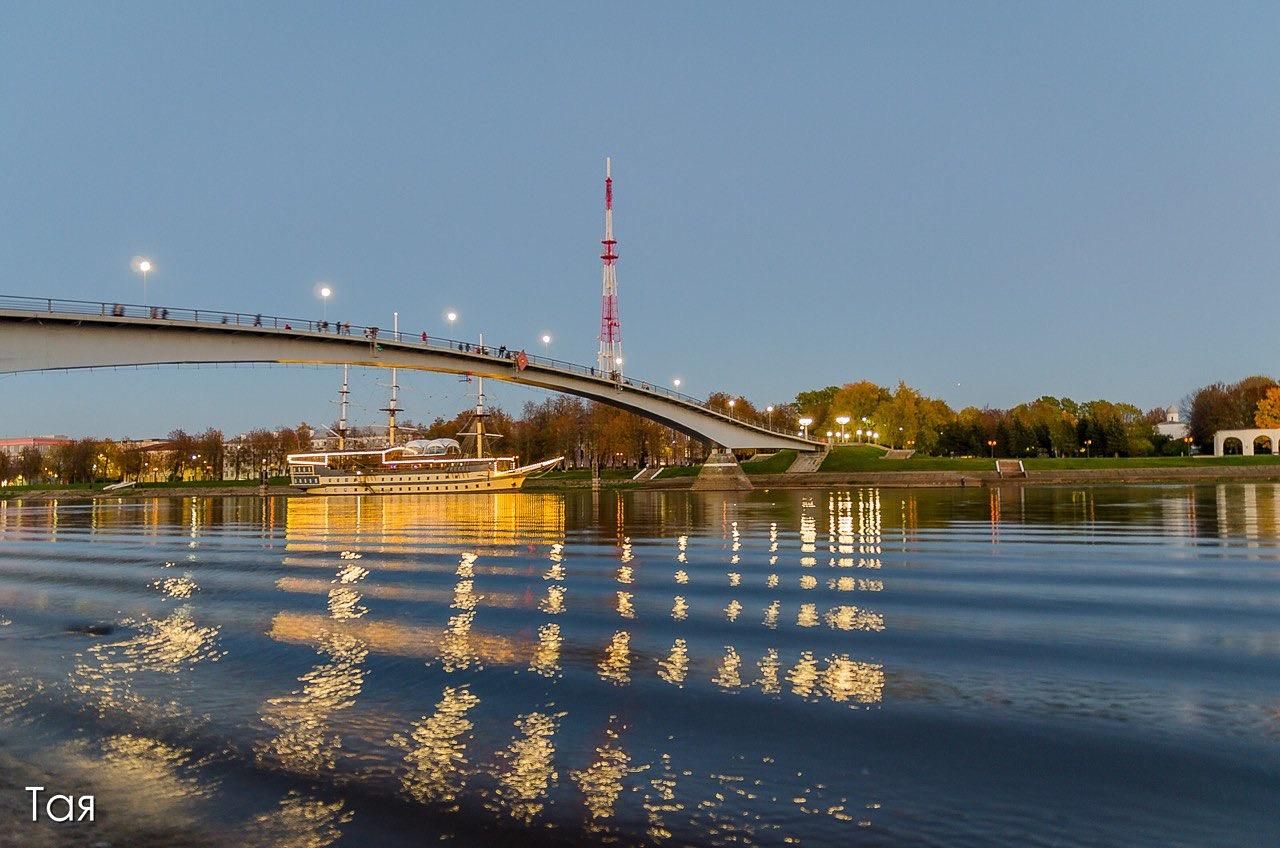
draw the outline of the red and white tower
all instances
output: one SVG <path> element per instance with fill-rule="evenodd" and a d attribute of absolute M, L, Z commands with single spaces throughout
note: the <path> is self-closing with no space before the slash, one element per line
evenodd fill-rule
<path fill-rule="evenodd" d="M 617 299 L 617 286 L 615 264 L 618 257 L 615 252 L 616 241 L 613 236 L 611 160 L 606 157 L 605 201 L 603 251 L 601 257 L 603 264 L 603 286 L 599 342 L 598 367 L 601 373 L 621 378 L 623 364 L 621 338 Z"/>

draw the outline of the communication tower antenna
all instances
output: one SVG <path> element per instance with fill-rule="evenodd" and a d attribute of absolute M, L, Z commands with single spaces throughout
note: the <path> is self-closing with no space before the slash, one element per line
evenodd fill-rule
<path fill-rule="evenodd" d="M 606 159 L 604 230 L 602 261 L 603 286 L 598 361 L 598 367 L 602 375 L 608 375 L 617 380 L 621 380 L 623 363 L 620 325 L 617 297 L 617 285 L 615 264 L 618 257 L 615 252 L 616 240 L 613 235 L 612 206 L 613 200 L 611 170 L 611 158 Z"/>

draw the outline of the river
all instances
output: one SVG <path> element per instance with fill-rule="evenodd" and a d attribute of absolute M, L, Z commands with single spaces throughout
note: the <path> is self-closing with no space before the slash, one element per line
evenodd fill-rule
<path fill-rule="evenodd" d="M 764 846 L 1277 846 L 1280 834 L 1280 486 L 1240 485 L 765 491 L 737 494 L 644 491 L 360 498 L 182 498 L 65 502 L 0 501 L 0 747 L 93 793 L 100 817 L 143 833 L 204 833 L 213 843 L 298 846 L 570 844 Z"/>

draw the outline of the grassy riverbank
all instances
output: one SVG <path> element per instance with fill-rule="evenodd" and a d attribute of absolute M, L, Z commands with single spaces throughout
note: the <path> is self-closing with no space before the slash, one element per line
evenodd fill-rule
<path fill-rule="evenodd" d="M 825 473 L 920 471 L 947 471 L 976 473 L 994 470 L 995 460 L 985 457 L 948 457 L 914 456 L 908 459 L 883 459 L 883 450 L 870 446 L 847 446 L 834 448 L 818 470 Z M 1022 461 L 1027 472 L 1116 469 L 1140 469 L 1280 466 L 1280 456 L 1229 456 L 1225 457 L 1112 457 L 1030 458 Z"/>
<path fill-rule="evenodd" d="M 255 480 L 202 480 L 198 481 L 179 481 L 147 482 L 116 490 L 105 490 L 110 483 L 74 484 L 47 483 L 0 487 L 0 499 L 30 498 L 35 499 L 112 497 L 248 495 L 258 494 L 260 484 Z M 269 494 L 296 494 L 297 490 L 289 486 L 287 477 L 272 477 L 269 484 Z"/>

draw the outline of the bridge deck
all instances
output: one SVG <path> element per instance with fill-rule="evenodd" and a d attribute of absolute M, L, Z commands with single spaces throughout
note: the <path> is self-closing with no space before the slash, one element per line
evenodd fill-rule
<path fill-rule="evenodd" d="M 792 448 L 806 451 L 819 450 L 824 445 L 757 423 L 734 418 L 698 399 L 653 382 L 634 379 L 621 374 L 602 374 L 595 368 L 509 348 L 355 324 L 224 311 L 35 298 L 0 296 L 0 318 L 9 328 L 0 337 L 0 373 L 134 365 L 229 362 L 274 362 L 286 364 L 348 364 L 478 375 L 573 394 L 624 408 L 708 441 L 730 448 Z"/>

